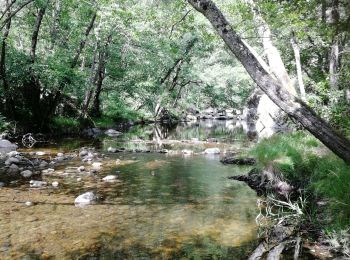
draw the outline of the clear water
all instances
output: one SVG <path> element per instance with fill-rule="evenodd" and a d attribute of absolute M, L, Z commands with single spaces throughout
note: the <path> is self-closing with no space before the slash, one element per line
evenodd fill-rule
<path fill-rule="evenodd" d="M 242 183 L 226 179 L 230 176 L 247 172 L 249 168 L 222 165 L 219 161 L 220 156 L 207 156 L 200 154 L 185 157 L 180 153 L 165 154 L 153 153 L 126 153 L 108 154 L 103 163 L 102 170 L 93 176 L 64 176 L 62 172 L 68 167 L 85 165 L 88 170 L 90 166 L 77 159 L 58 166 L 54 175 L 42 177 L 49 183 L 56 180 L 60 183 L 59 188 L 50 187 L 39 190 L 29 189 L 28 182 L 9 188 L 0 188 L 0 259 L 46 259 L 50 258 L 59 259 L 245 259 L 256 245 L 257 231 L 255 220 L 257 213 L 255 192 Z M 210 128 L 206 123 L 188 126 L 183 125 L 168 131 L 166 136 L 155 136 L 153 131 L 159 131 L 149 127 L 133 129 L 119 138 L 105 138 L 93 144 L 103 152 L 110 146 L 141 147 L 148 149 L 167 147 L 174 150 L 189 149 L 200 151 L 208 147 L 219 147 L 223 150 L 245 149 L 250 144 L 241 133 L 221 122 L 213 122 Z M 75 196 L 87 191 L 95 191 L 102 199 L 98 203 L 81 208 L 74 205 Z M 70 139 L 52 146 L 36 149 L 53 153 L 60 151 L 69 152 L 86 143 L 74 142 Z M 118 174 L 118 182 L 106 183 L 101 179 L 110 174 Z M 209 138 L 216 138 L 215 143 L 202 142 Z M 35 204 L 29 207 L 24 205 L 25 200 Z M 168 140 L 181 141 L 174 143 Z M 77 177 L 83 178 L 77 182 Z"/>

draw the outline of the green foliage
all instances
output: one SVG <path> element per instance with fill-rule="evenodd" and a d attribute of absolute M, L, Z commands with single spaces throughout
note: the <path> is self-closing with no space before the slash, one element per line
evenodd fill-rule
<path fill-rule="evenodd" d="M 0 114 L 0 131 L 3 131 L 8 129 L 10 124 L 5 117 Z"/>
<path fill-rule="evenodd" d="M 79 130 L 80 124 L 79 120 L 75 118 L 63 117 L 55 117 L 53 118 L 52 118 L 50 123 L 49 126 L 52 132 L 59 133 L 64 133 L 68 134 L 73 133 L 77 133 Z"/>

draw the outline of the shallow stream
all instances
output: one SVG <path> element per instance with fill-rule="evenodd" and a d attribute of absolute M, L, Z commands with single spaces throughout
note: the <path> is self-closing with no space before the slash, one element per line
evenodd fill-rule
<path fill-rule="evenodd" d="M 29 188 L 29 180 L 13 184 L 11 187 L 0 188 L 0 259 L 246 259 L 257 243 L 257 226 L 254 219 L 257 215 L 256 194 L 246 184 L 226 179 L 227 177 L 248 172 L 251 168 L 220 164 L 219 159 L 226 154 L 234 153 L 247 149 L 251 144 L 242 131 L 233 121 L 204 121 L 191 125 L 183 124 L 171 129 L 152 126 L 136 127 L 117 137 L 106 137 L 95 140 L 64 139 L 44 146 L 20 150 L 24 152 L 43 151 L 48 161 L 59 152 L 77 155 L 81 146 L 94 147 L 101 156 L 102 168 L 93 174 L 82 174 L 72 173 L 76 167 L 83 166 L 89 171 L 91 164 L 84 162 L 78 157 L 54 165 L 55 172 L 34 178 L 48 181 L 48 187 L 39 189 Z M 74 200 L 78 195 L 88 191 L 94 191 L 101 198 L 96 204 L 80 207 L 74 206 Z M 206 149 L 215 147 L 221 150 L 221 155 L 206 155 L 201 153 Z M 118 153 L 107 153 L 109 147 L 122 147 L 126 151 Z M 117 182 L 104 182 L 102 178 L 111 174 L 117 176 Z M 56 180 L 60 185 L 54 188 L 50 184 Z M 26 201 L 33 202 L 32 206 L 25 206 Z M 166 149 L 168 153 L 154 152 Z"/>

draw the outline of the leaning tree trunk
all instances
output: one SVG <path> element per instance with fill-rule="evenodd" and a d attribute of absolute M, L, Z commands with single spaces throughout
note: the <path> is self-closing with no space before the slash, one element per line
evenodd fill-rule
<path fill-rule="evenodd" d="M 292 95 L 264 69 L 244 43 L 240 37 L 232 28 L 222 13 L 211 0 L 187 0 L 195 9 L 203 14 L 207 18 L 224 41 L 230 50 L 242 64 L 252 78 L 264 93 L 266 93 L 270 99 L 292 118 L 300 123 L 311 133 L 331 150 L 350 165 L 350 141 L 338 134 L 308 106 L 299 99 Z"/>

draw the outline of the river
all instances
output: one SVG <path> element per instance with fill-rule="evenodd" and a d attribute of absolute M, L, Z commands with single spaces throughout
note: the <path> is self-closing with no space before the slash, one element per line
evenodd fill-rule
<path fill-rule="evenodd" d="M 223 155 L 247 150 L 252 144 L 241 129 L 232 121 L 203 121 L 191 124 L 180 124 L 172 128 L 149 126 L 136 126 L 117 137 L 103 137 L 93 140 L 68 138 L 51 143 L 20 151 L 29 154 L 40 151 L 44 154 L 39 156 L 51 162 L 58 152 L 67 155 L 77 155 L 82 147 L 93 147 L 102 164 L 101 169 L 90 174 L 91 162 L 83 162 L 78 156 L 74 156 L 69 160 L 57 162 L 51 167 L 56 171 L 33 178 L 48 182 L 48 187 L 37 189 L 29 188 L 29 180 L 12 183 L 9 187 L 0 188 L 0 259 L 178 259 L 245 259 L 257 244 L 258 227 L 254 221 L 258 213 L 256 205 L 257 197 L 254 191 L 243 183 L 226 179 L 229 176 L 246 173 L 251 168 L 242 166 L 222 165 L 219 160 Z M 74 198 L 87 191 L 93 191 L 101 198 L 97 203 L 81 207 L 74 206 Z M 206 148 L 220 148 L 221 155 L 201 154 Z M 112 174 L 118 177 L 115 182 L 104 182 L 101 178 Z M 108 147 L 116 147 L 126 149 L 118 153 L 108 153 Z M 81 174 L 75 171 L 78 166 L 84 166 L 87 170 Z M 59 183 L 58 187 L 53 187 L 49 184 L 55 181 Z M 31 206 L 24 205 L 26 201 L 31 201 Z"/>

